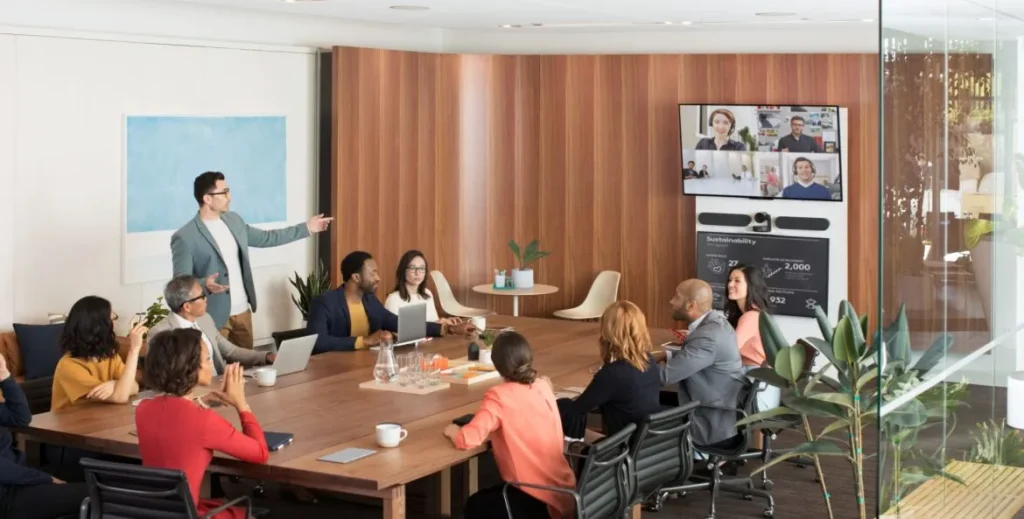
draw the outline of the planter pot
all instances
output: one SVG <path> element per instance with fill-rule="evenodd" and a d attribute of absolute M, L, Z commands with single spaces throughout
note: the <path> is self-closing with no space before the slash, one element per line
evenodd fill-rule
<path fill-rule="evenodd" d="M 512 273 L 514 288 L 519 289 L 526 289 L 534 287 L 534 271 L 531 269 L 514 269 Z"/>

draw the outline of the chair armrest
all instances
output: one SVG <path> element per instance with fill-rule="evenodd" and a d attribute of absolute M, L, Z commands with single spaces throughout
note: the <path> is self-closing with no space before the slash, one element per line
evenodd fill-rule
<path fill-rule="evenodd" d="M 550 491 L 569 495 L 574 498 L 576 509 L 576 518 L 583 518 L 582 509 L 581 497 L 575 489 L 568 489 L 560 487 L 533 484 L 517 482 L 507 482 L 503 487 L 502 491 L 503 499 L 505 503 L 506 511 L 509 519 L 513 519 L 512 511 L 510 505 L 507 494 L 507 490 L 511 486 L 518 488 L 531 488 Z"/>
<path fill-rule="evenodd" d="M 86 496 L 80 506 L 79 519 L 89 519 L 90 503 L 90 498 Z"/>
<path fill-rule="evenodd" d="M 214 517 L 219 513 L 238 505 L 240 503 L 245 502 L 246 518 L 251 517 L 252 511 L 252 503 L 250 497 L 246 495 L 227 502 L 220 506 L 209 511 L 199 519 L 210 519 Z"/>
<path fill-rule="evenodd" d="M 744 417 L 747 417 L 747 412 L 742 409 L 734 407 L 723 406 L 711 405 L 706 405 L 702 404 L 698 408 L 711 409 L 733 412 L 740 414 Z"/>

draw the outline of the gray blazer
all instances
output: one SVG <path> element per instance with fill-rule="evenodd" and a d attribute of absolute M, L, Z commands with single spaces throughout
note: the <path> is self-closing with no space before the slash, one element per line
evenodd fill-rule
<path fill-rule="evenodd" d="M 286 244 L 310 236 L 307 224 L 303 223 L 285 228 L 266 231 L 247 225 L 237 213 L 227 212 L 220 217 L 230 230 L 238 245 L 243 279 L 241 281 L 228 279 L 227 269 L 222 256 L 225 251 L 219 251 L 215 240 L 201 220 L 198 215 L 174 233 L 170 242 L 173 265 L 173 275 L 193 275 L 203 283 L 206 277 L 215 273 L 221 274 L 215 281 L 222 285 L 228 285 L 234 290 L 244 288 L 252 310 L 256 312 L 257 304 L 249 257 L 249 247 L 269 248 Z M 218 294 L 209 294 L 207 311 L 218 329 L 224 327 L 230 316 L 230 293 L 226 291 Z"/>
<path fill-rule="evenodd" d="M 238 362 L 246 367 L 266 365 L 266 352 L 250 350 L 236 346 L 220 334 L 209 314 L 205 314 L 196 320 L 196 324 L 213 346 L 212 351 L 214 366 L 218 374 L 224 374 L 226 363 Z M 178 320 L 169 315 L 155 324 L 148 332 L 147 340 L 162 331 L 180 328 Z"/>
<path fill-rule="evenodd" d="M 661 368 L 661 380 L 664 385 L 679 383 L 678 392 L 681 405 L 693 401 L 699 401 L 702 406 L 707 405 L 734 408 L 738 406 L 739 392 L 743 386 L 744 376 L 741 359 L 734 330 L 722 313 L 712 310 L 686 338 L 680 351 L 672 353 L 671 358 Z M 737 420 L 736 412 L 700 407 L 693 413 L 691 437 L 695 444 L 708 445 L 730 438 L 736 434 L 735 424 Z"/>

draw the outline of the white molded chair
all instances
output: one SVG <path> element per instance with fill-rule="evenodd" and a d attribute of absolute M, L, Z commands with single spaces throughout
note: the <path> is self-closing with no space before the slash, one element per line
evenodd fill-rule
<path fill-rule="evenodd" d="M 616 301 L 622 273 L 615 271 L 602 271 L 597 276 L 582 304 L 573 308 L 555 311 L 554 315 L 561 318 L 575 320 L 599 319 L 607 307 Z"/>
<path fill-rule="evenodd" d="M 438 301 L 443 311 L 452 316 L 469 318 L 488 315 L 492 313 L 490 310 L 472 308 L 464 306 L 457 301 L 449 284 L 443 273 L 437 270 L 432 270 L 431 275 L 436 287 Z"/>

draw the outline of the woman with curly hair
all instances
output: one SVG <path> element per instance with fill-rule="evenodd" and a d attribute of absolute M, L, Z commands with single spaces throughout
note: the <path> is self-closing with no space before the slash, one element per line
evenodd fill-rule
<path fill-rule="evenodd" d="M 150 339 L 145 376 L 146 386 L 164 394 L 139 403 L 135 416 L 141 458 L 144 466 L 182 470 L 185 474 L 198 514 L 203 515 L 220 506 L 221 502 L 199 498 L 202 480 L 216 450 L 245 462 L 266 463 L 269 453 L 264 434 L 245 399 L 243 370 L 237 362 L 226 367 L 221 390 L 213 394 L 214 399 L 235 408 L 242 426 L 241 432 L 223 417 L 193 398 L 193 390 L 200 385 L 209 385 L 212 381 L 212 363 L 200 330 L 181 328 L 158 333 Z M 214 516 L 218 519 L 245 519 L 245 510 L 237 507 L 227 509 Z"/>
<path fill-rule="evenodd" d="M 147 328 L 139 323 L 130 331 L 130 347 L 125 360 L 118 355 L 118 346 L 113 323 L 116 317 L 108 300 L 95 296 L 85 296 L 73 305 L 65 322 L 60 340 L 64 354 L 56 366 L 52 388 L 51 411 L 56 411 L 83 401 L 95 401 L 119 404 L 129 403 L 130 397 L 139 391 L 136 375 L 139 356 Z"/>
<path fill-rule="evenodd" d="M 599 352 L 603 364 L 586 389 L 575 399 L 562 399 L 558 400 L 565 436 L 572 439 L 584 439 L 588 442 L 593 442 L 605 435 L 612 435 L 632 423 L 642 422 L 647 416 L 661 411 L 660 396 L 660 376 L 657 364 L 651 355 L 652 346 L 644 314 L 634 303 L 627 301 L 618 301 L 607 307 L 600 320 Z M 586 428 L 587 414 L 596 409 L 602 414 L 603 434 Z"/>
<path fill-rule="evenodd" d="M 502 479 L 507 482 L 514 481 L 564 488 L 575 488 L 575 477 L 563 453 L 563 433 L 550 380 L 539 376 L 532 366 L 533 359 L 532 350 L 525 337 L 513 330 L 498 334 L 492 348 L 492 361 L 504 382 L 489 389 L 485 394 L 480 407 L 469 423 L 463 427 L 451 425 L 444 431 L 458 449 L 472 449 L 481 445 L 490 438 L 494 457 Z M 572 498 L 565 494 L 529 488 L 509 488 L 507 494 L 512 516 L 519 517 L 564 519 L 573 516 L 575 507 Z M 507 518 L 502 484 L 472 494 L 466 504 L 464 516 L 468 519 Z"/>

